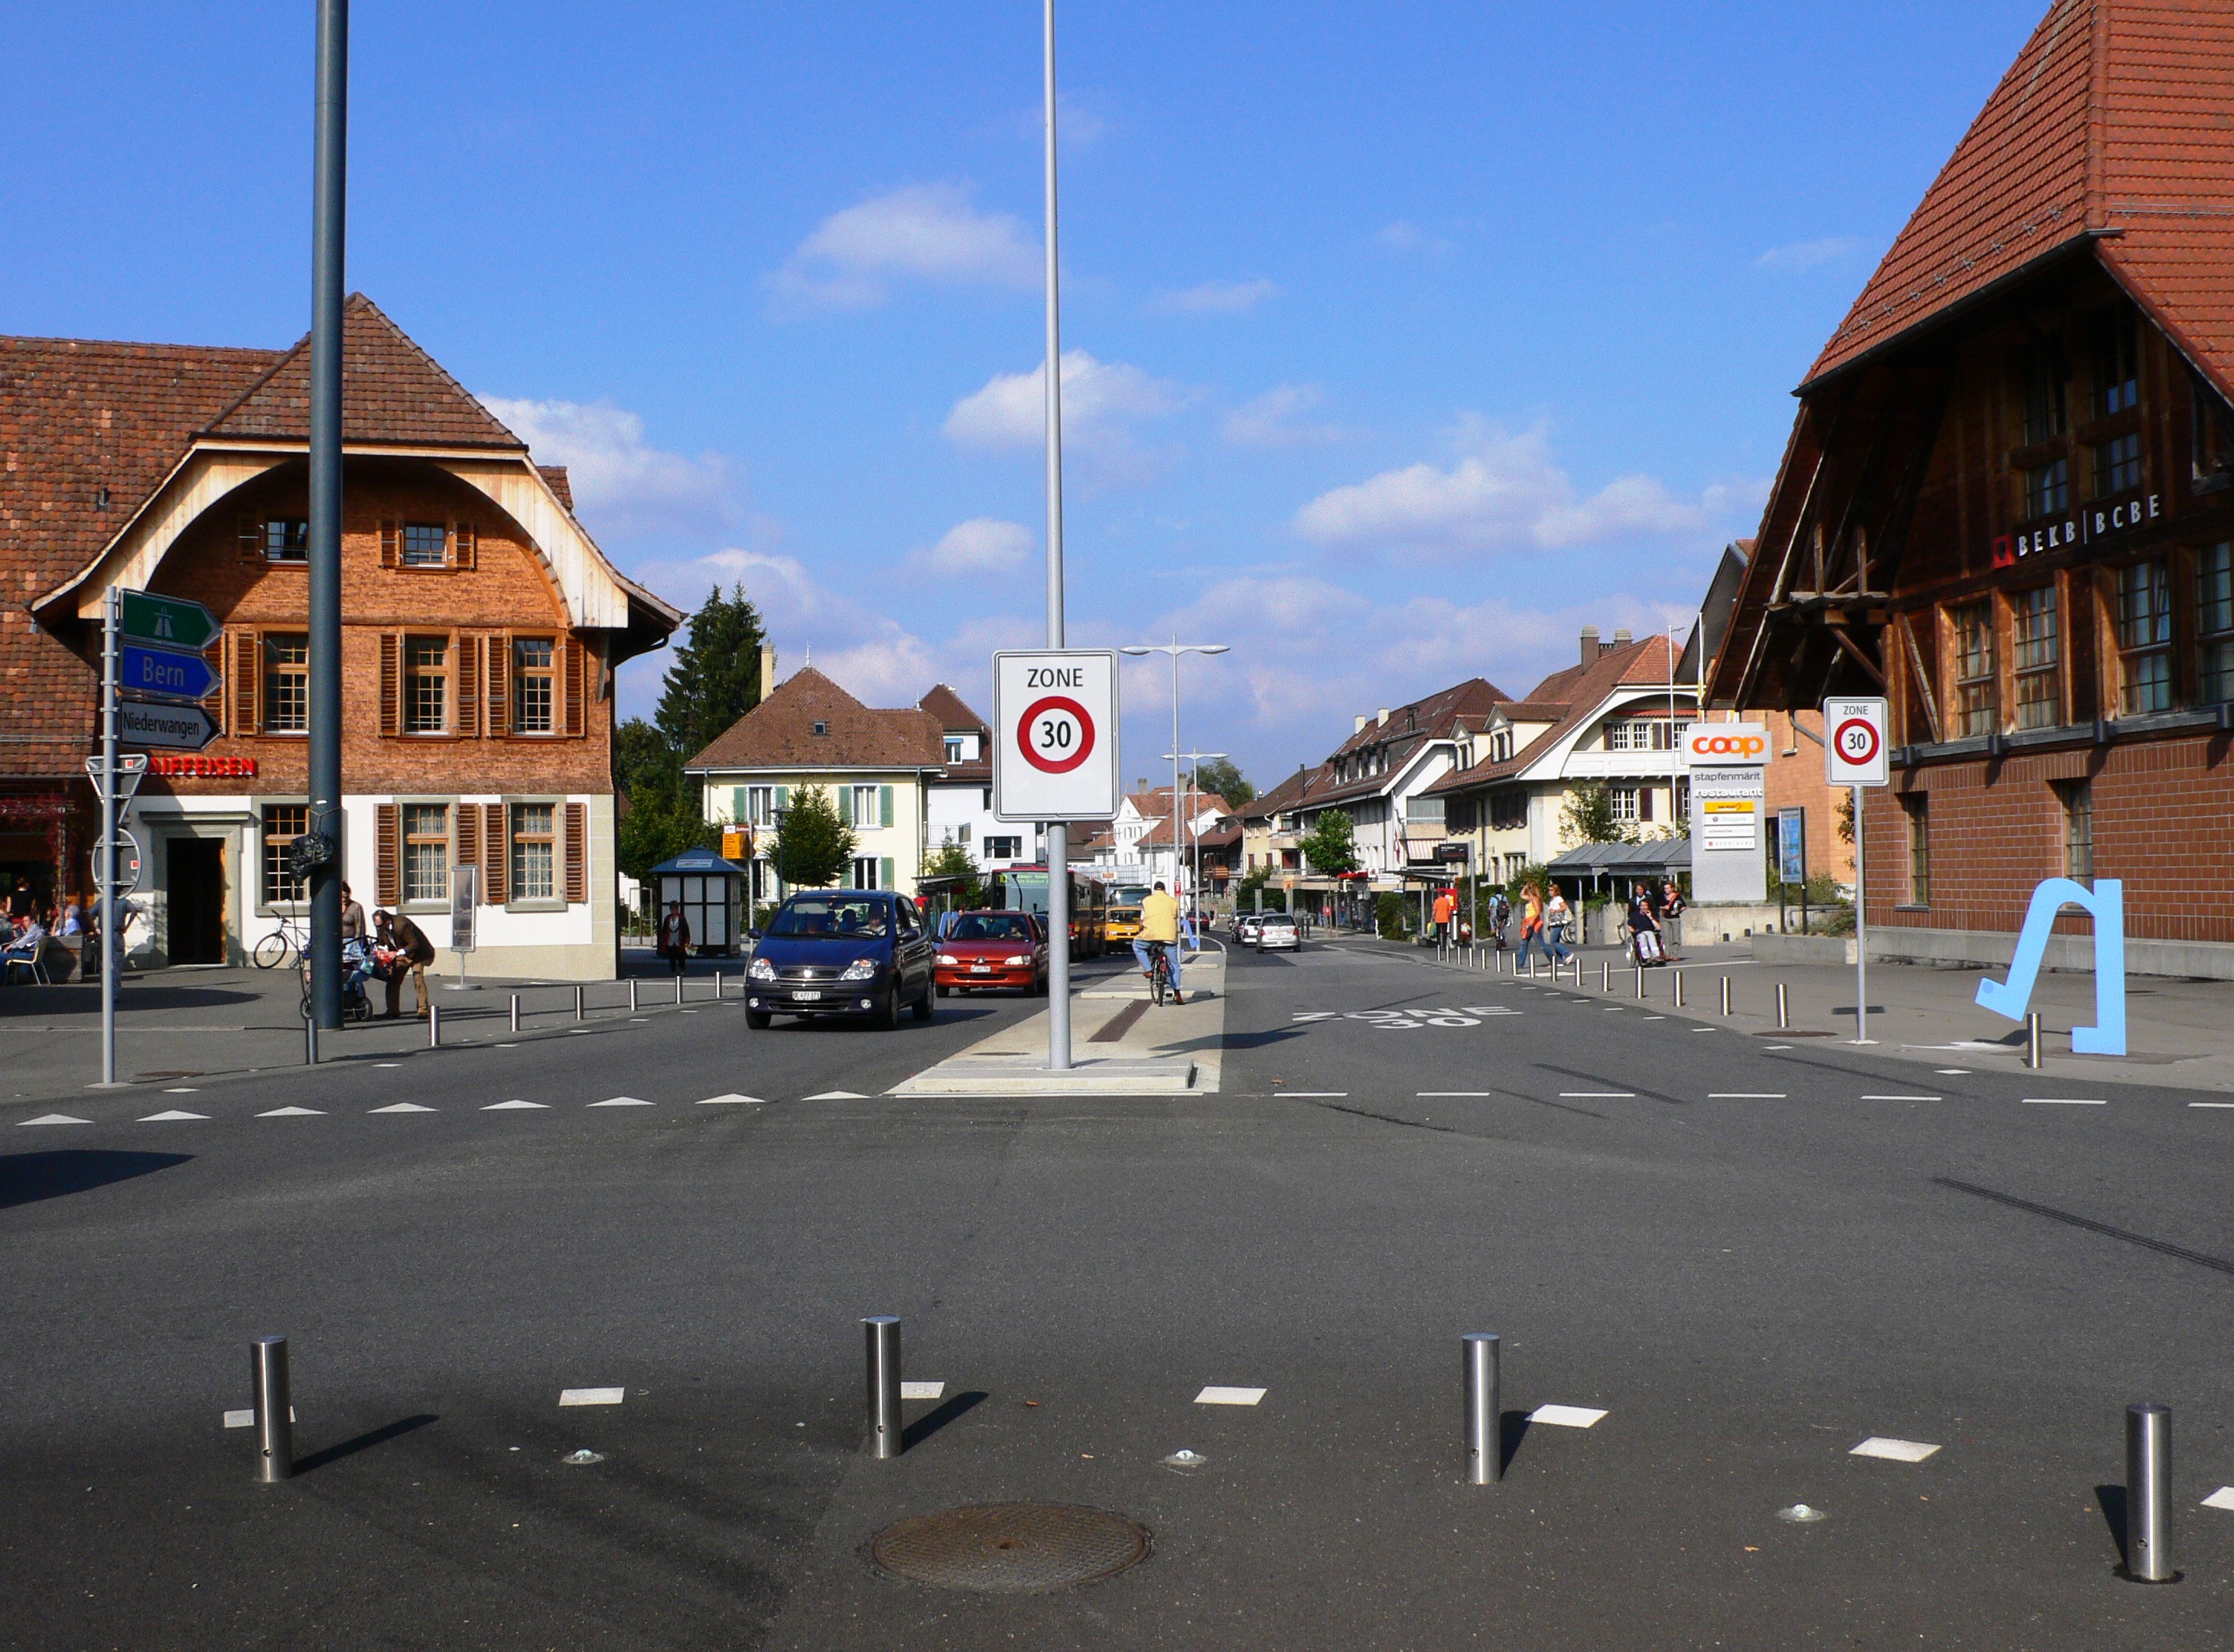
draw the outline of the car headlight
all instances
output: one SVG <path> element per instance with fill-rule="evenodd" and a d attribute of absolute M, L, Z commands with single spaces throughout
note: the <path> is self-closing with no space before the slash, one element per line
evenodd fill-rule
<path fill-rule="evenodd" d="M 772 963 L 765 958 L 756 956 L 750 962 L 748 970 L 748 978 L 754 981 L 773 982 L 778 978 L 777 971 Z"/>
<path fill-rule="evenodd" d="M 959 961 L 954 955 L 942 952 L 937 956 L 937 963 L 941 966 L 949 967 L 958 967 Z"/>
<path fill-rule="evenodd" d="M 856 982 L 872 979 L 878 969 L 877 960 L 868 957 L 862 957 L 855 960 L 847 966 L 839 977 L 842 982 Z"/>

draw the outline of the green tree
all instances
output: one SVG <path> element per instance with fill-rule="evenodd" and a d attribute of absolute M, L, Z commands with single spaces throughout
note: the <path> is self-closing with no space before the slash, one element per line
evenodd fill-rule
<path fill-rule="evenodd" d="M 829 793 L 818 786 L 793 788 L 787 810 L 778 830 L 772 858 L 779 877 L 787 885 L 805 888 L 823 888 L 835 885 L 846 870 L 857 843 L 853 831 L 840 820 Z"/>
<path fill-rule="evenodd" d="M 676 645 L 673 663 L 663 677 L 662 695 L 655 716 L 656 724 L 683 762 L 696 755 L 757 703 L 761 695 L 760 649 L 766 637 L 760 616 L 740 584 L 727 598 L 715 587 L 690 622 L 690 642 Z"/>
<path fill-rule="evenodd" d="M 615 783 L 622 802 L 616 830 L 616 852 L 621 872 L 643 879 L 653 866 L 691 847 L 718 848 L 719 827 L 704 819 L 696 787 L 684 786 L 681 755 L 657 728 L 640 718 L 631 718 L 614 731 L 613 763 Z"/>
<path fill-rule="evenodd" d="M 1628 841 L 1628 836 L 1614 812 L 1610 793 L 1602 783 L 1587 780 L 1572 789 L 1562 807 L 1561 827 L 1566 840 L 1576 843 L 1609 843 Z"/>
<path fill-rule="evenodd" d="M 1356 871 L 1360 863 L 1355 851 L 1354 823 L 1346 811 L 1329 808 L 1321 813 L 1312 830 L 1298 844 L 1310 869 L 1325 876 L 1337 876 Z"/>
<path fill-rule="evenodd" d="M 974 907 L 980 903 L 981 884 L 979 869 L 969 848 L 950 839 L 931 853 L 924 865 L 924 877 L 950 877 L 966 878 L 967 882 L 955 893 L 957 909 Z"/>
<path fill-rule="evenodd" d="M 1257 794 L 1256 788 L 1230 759 L 1219 758 L 1205 761 L 1194 770 L 1192 783 L 1202 791 L 1215 793 L 1236 808 L 1254 800 Z"/>

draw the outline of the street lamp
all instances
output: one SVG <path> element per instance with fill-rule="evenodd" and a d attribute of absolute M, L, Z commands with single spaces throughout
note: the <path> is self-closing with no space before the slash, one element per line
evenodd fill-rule
<path fill-rule="evenodd" d="M 1165 652 L 1172 660 L 1172 694 L 1173 781 L 1172 814 L 1175 885 L 1179 882 L 1179 754 L 1181 748 L 1179 717 L 1178 663 L 1179 656 L 1186 653 L 1215 655 L 1229 651 L 1230 644 L 1181 644 L 1175 635 L 1170 644 L 1123 646 L 1119 651 L 1128 656 L 1138 656 Z"/>
<path fill-rule="evenodd" d="M 1188 771 L 1188 787 L 1191 799 L 1199 797 L 1199 764 L 1201 761 L 1225 760 L 1231 754 L 1222 752 L 1190 752 L 1175 754 L 1199 766 Z M 1191 832 L 1192 853 L 1192 878 L 1198 900 L 1199 896 L 1200 865 L 1199 830 Z M 1191 826 L 1197 809 L 1191 805 L 1187 817 Z M 1166 758 L 1174 758 L 1174 754 L 1165 754 Z M 1177 846 L 1175 842 L 1175 869 L 1177 863 Z"/>

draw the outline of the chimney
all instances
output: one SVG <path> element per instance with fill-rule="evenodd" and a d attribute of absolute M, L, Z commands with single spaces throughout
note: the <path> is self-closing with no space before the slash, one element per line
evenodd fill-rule
<path fill-rule="evenodd" d="M 1372 720 L 1368 715 L 1359 714 L 1355 716 L 1353 734 L 1362 733 Z"/>
<path fill-rule="evenodd" d="M 1599 634 L 1595 625 L 1585 625 L 1580 630 L 1580 663 L 1586 667 L 1595 663 L 1600 654 Z"/>
<path fill-rule="evenodd" d="M 1631 632 L 1627 628 L 1617 628 L 1614 633 L 1613 648 L 1617 650 L 1628 646 L 1632 642 Z"/>
<path fill-rule="evenodd" d="M 1391 714 L 1390 708 L 1383 708 L 1378 709 L 1375 721 L 1378 724 L 1386 725 Z"/>
<path fill-rule="evenodd" d="M 759 682 L 758 700 L 765 702 L 774 688 L 777 668 L 777 652 L 773 645 L 764 643 L 760 649 Z"/>

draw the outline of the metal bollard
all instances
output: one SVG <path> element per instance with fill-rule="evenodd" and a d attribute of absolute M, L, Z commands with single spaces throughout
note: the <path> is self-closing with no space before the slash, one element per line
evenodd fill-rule
<path fill-rule="evenodd" d="M 1641 1002 L 1645 996 L 1644 980 L 1644 969 L 1641 963 L 1635 967 L 1635 997 Z"/>
<path fill-rule="evenodd" d="M 637 998 L 637 981 L 631 977 L 629 982 L 629 1009 L 631 1014 L 636 1013 L 638 1008 Z"/>
<path fill-rule="evenodd" d="M 2026 1030 L 2026 1063 L 2028 1068 L 2037 1070 L 2042 1067 L 2041 1049 L 2042 1020 L 2039 1011 L 2029 1011 L 2027 1015 Z"/>
<path fill-rule="evenodd" d="M 1732 1016 L 1732 986 L 1730 978 L 1725 976 L 1721 978 L 1720 988 L 1721 1014 L 1726 1018 Z"/>
<path fill-rule="evenodd" d="M 1473 1333 L 1463 1335 L 1462 1342 L 1468 1479 L 1474 1485 L 1489 1485 L 1501 1479 L 1501 1420 L 1499 1405 L 1499 1337 L 1494 1333 Z"/>
<path fill-rule="evenodd" d="M 1601 993 L 1609 996 L 1610 992 L 1610 960 L 1602 960 L 1601 970 Z"/>
<path fill-rule="evenodd" d="M 1530 957 L 1530 978 L 1532 983 L 1538 979 L 1538 961 L 1532 953 Z"/>
<path fill-rule="evenodd" d="M 2146 1583 L 2176 1582 L 2170 1521 L 2171 1429 L 2169 1408 L 2157 1403 L 2135 1403 L 2126 1411 L 2126 1576 L 2133 1581 Z"/>
<path fill-rule="evenodd" d="M 513 992 L 510 996 L 510 1030 L 516 1034 L 519 1029 L 519 996 Z"/>
<path fill-rule="evenodd" d="M 1787 1029 L 1790 1026 L 1787 984 L 1780 981 L 1776 985 L 1777 1022 L 1780 1029 Z"/>
<path fill-rule="evenodd" d="M 900 1321 L 895 1316 L 879 1316 L 865 1318 L 866 1359 L 866 1406 L 875 1457 L 879 1459 L 896 1458 L 903 1451 L 904 1440 L 901 1406 L 902 1376 Z"/>
<path fill-rule="evenodd" d="M 315 1016 L 305 1016 L 306 1056 L 306 1064 L 314 1066 L 319 1063 L 318 1038 L 318 1030 Z"/>
<path fill-rule="evenodd" d="M 718 1002 L 723 999 L 723 980 L 722 972 L 718 970 L 713 973 L 714 999 Z"/>
<path fill-rule="evenodd" d="M 1684 1008 L 1683 975 L 1681 968 L 1672 971 L 1673 980 L 1673 1005 L 1676 1008 Z"/>
<path fill-rule="evenodd" d="M 684 976 L 680 973 L 674 976 L 675 990 L 675 1004 L 679 1007 L 683 1002 Z"/>
<path fill-rule="evenodd" d="M 439 1048 L 441 1043 L 440 1023 L 440 1004 L 430 1001 L 427 1005 L 428 1015 L 428 1048 Z"/>
<path fill-rule="evenodd" d="M 252 1394 L 258 1454 L 257 1480 L 270 1485 L 291 1478 L 293 1472 L 291 1400 L 287 1339 L 283 1335 L 256 1338 L 251 1344 Z"/>
<path fill-rule="evenodd" d="M 573 989 L 574 1018 L 578 1022 L 585 1019 L 585 988 L 577 984 Z"/>

